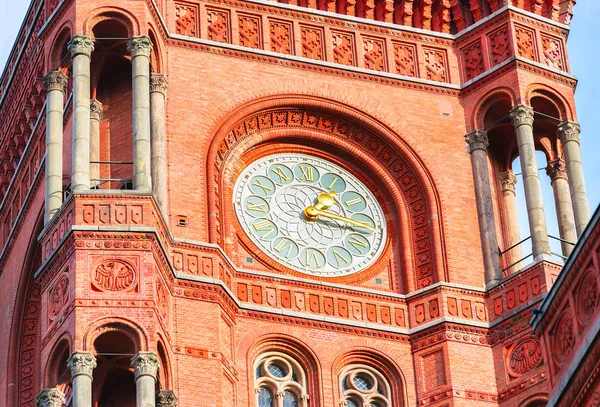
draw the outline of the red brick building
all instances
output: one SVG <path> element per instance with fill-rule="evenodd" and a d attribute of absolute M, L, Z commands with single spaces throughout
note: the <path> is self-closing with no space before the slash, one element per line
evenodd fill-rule
<path fill-rule="evenodd" d="M 0 82 L 0 311 L 0 406 L 190 406 L 257 407 L 544 406 L 550 398 L 557 405 L 595 405 L 591 392 L 566 404 L 552 389 L 572 388 L 565 367 L 584 359 L 590 323 L 597 314 L 598 260 L 592 231 L 583 175 L 573 95 L 576 81 L 569 69 L 565 46 L 574 0 L 470 0 L 338 0 L 334 1 L 196 0 L 51 1 L 33 0 Z M 569 256 L 578 237 L 586 233 L 565 266 L 591 289 L 584 321 L 562 317 L 547 303 L 556 297 L 567 307 L 580 306 L 560 293 L 571 278 L 560 275 L 561 285 L 540 305 L 564 265 L 550 250 L 544 205 L 556 205 L 563 257 Z M 512 162 L 520 159 L 527 208 L 531 237 L 519 236 Z M 544 152 L 556 202 L 542 201 L 535 150 Z M 567 332 L 571 323 L 571 346 L 554 345 L 557 332 Z M 530 325 L 532 309 L 542 307 L 535 322 L 540 341 Z M 524 259 L 521 239 L 531 240 L 532 254 Z"/>

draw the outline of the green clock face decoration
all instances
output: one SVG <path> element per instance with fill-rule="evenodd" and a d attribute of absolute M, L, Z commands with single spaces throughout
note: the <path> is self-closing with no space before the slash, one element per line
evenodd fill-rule
<path fill-rule="evenodd" d="M 372 265 L 382 252 L 386 239 L 386 223 L 382 209 L 371 191 L 360 181 L 346 170 L 324 159 L 302 154 L 276 154 L 259 159 L 246 168 L 239 177 L 234 188 L 234 207 L 237 217 L 250 239 L 271 258 L 290 268 L 307 274 L 331 277 L 345 275 L 361 271 Z"/>

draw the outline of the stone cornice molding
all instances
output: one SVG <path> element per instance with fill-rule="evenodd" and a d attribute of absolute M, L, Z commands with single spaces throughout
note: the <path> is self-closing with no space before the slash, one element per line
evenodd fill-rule
<path fill-rule="evenodd" d="M 90 352 L 76 351 L 72 353 L 72 354 L 67 363 L 67 367 L 71 370 L 71 374 L 73 378 L 79 375 L 85 375 L 92 378 L 92 374 L 93 370 L 97 365 L 96 359 Z"/>
<path fill-rule="evenodd" d="M 158 358 L 156 354 L 152 352 L 139 352 L 131 358 L 130 366 L 134 368 L 134 373 L 136 382 L 141 376 L 150 376 L 156 379 L 159 366 Z"/>
<path fill-rule="evenodd" d="M 526 125 L 533 126 L 534 116 L 534 111 L 531 107 L 523 105 L 519 105 L 514 109 L 510 112 L 510 118 L 514 127 L 517 128 L 522 125 Z"/>
<path fill-rule="evenodd" d="M 160 390 L 156 395 L 156 407 L 178 407 L 178 400 L 173 391 L 169 390 Z"/>
<path fill-rule="evenodd" d="M 74 35 L 71 39 L 67 45 L 67 48 L 71 54 L 72 58 L 78 55 L 85 55 L 89 57 L 94 49 L 94 45 L 93 41 L 89 36 L 79 35 Z"/>
<path fill-rule="evenodd" d="M 91 99 L 90 102 L 90 119 L 99 121 L 102 120 L 103 116 L 103 104 L 96 99 Z"/>
<path fill-rule="evenodd" d="M 467 153 L 471 154 L 473 152 L 477 150 L 482 150 L 487 152 L 487 148 L 489 144 L 488 140 L 487 133 L 477 130 L 472 132 L 465 135 L 465 141 L 467 145 Z"/>
<path fill-rule="evenodd" d="M 152 73 L 150 77 L 150 93 L 157 92 L 161 93 L 165 96 L 167 90 L 168 82 L 163 74 L 156 73 Z"/>
<path fill-rule="evenodd" d="M 514 174 L 513 171 L 509 170 L 509 171 L 499 173 L 499 177 L 501 185 L 502 190 L 503 192 L 508 191 L 512 192 L 514 195 L 515 191 L 515 186 L 517 183 L 517 178 Z"/>
<path fill-rule="evenodd" d="M 44 388 L 39 393 L 36 398 L 36 407 L 62 407 L 65 403 L 65 395 L 59 390 L 55 388 Z"/>
<path fill-rule="evenodd" d="M 565 122 L 560 123 L 558 127 L 557 134 L 563 145 L 570 141 L 574 141 L 580 144 L 579 135 L 581 131 L 581 127 L 578 123 L 567 121 L 563 121 Z"/>
<path fill-rule="evenodd" d="M 567 169 L 566 164 L 564 160 L 560 158 L 552 161 L 549 161 L 546 170 L 547 175 L 550 177 L 552 182 L 560 178 L 564 179 L 568 179 L 567 174 Z"/>
<path fill-rule="evenodd" d="M 151 52 L 153 48 L 152 42 L 148 36 L 137 36 L 131 38 L 127 44 L 127 49 L 130 53 L 132 58 L 139 56 L 144 56 L 149 57 Z"/>
<path fill-rule="evenodd" d="M 52 71 L 47 74 L 43 79 L 43 85 L 46 91 L 48 92 L 57 90 L 63 92 L 67 84 L 68 80 L 67 76 L 63 72 L 56 70 L 58 71 Z"/>

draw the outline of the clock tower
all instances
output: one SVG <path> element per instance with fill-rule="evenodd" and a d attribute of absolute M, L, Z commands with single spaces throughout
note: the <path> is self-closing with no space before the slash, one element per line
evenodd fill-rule
<path fill-rule="evenodd" d="M 568 347 L 539 339 L 528 324 L 590 220 L 574 102 L 575 79 L 568 65 L 566 41 L 575 0 L 330 0 L 121 0 L 33 0 L 0 83 L 0 247 L 0 306 L 6 317 L 0 320 L 0 405 L 96 407 L 110 406 L 329 407 L 489 406 L 530 407 L 546 405 L 557 382 L 550 376 L 568 361 Z M 540 176 L 550 178 L 555 202 L 542 201 Z M 527 219 L 517 219 L 516 194 L 525 194 Z M 560 237 L 547 234 L 549 222 L 558 222 Z M 555 204 L 558 219 L 551 219 L 543 209 Z M 519 234 L 519 222 L 530 225 L 527 237 Z"/>

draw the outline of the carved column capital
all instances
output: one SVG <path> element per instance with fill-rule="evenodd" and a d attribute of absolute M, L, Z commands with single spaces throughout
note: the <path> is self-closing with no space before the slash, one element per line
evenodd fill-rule
<path fill-rule="evenodd" d="M 39 393 L 36 398 L 36 407 L 62 407 L 65 403 L 65 395 L 59 390 L 55 388 L 44 388 Z"/>
<path fill-rule="evenodd" d="M 487 152 L 487 148 L 489 144 L 487 134 L 484 132 L 476 130 L 472 132 L 465 135 L 465 141 L 467 145 L 467 151 L 469 154 L 476 150 L 480 149 Z"/>
<path fill-rule="evenodd" d="M 62 72 L 57 70 L 58 71 L 52 71 L 47 74 L 43 79 L 43 84 L 44 88 L 48 91 L 52 91 L 57 90 L 63 92 L 67 84 L 68 79 L 66 75 Z"/>
<path fill-rule="evenodd" d="M 578 123 L 567 121 L 563 121 L 565 122 L 560 123 L 558 127 L 558 136 L 561 141 L 563 145 L 570 141 L 574 141 L 580 143 L 579 139 L 579 135 L 581 131 L 581 127 Z"/>
<path fill-rule="evenodd" d="M 103 104 L 97 100 L 95 99 L 91 99 L 90 102 L 90 119 L 94 119 L 98 121 L 101 121 L 103 117 Z"/>
<path fill-rule="evenodd" d="M 152 73 L 150 77 L 150 93 L 157 92 L 161 93 L 166 96 L 167 87 L 168 83 L 164 75 L 156 73 Z"/>
<path fill-rule="evenodd" d="M 515 191 L 515 186 L 517 183 L 517 178 L 511 170 L 504 172 L 500 172 L 499 175 L 501 186 L 503 192 L 508 191 L 512 192 L 514 195 Z"/>
<path fill-rule="evenodd" d="M 94 45 L 93 41 L 89 36 L 79 35 L 74 35 L 67 44 L 67 48 L 71 54 L 72 57 L 82 54 L 89 57 L 94 49 Z"/>
<path fill-rule="evenodd" d="M 550 177 L 552 182 L 558 178 L 567 179 L 567 169 L 565 161 L 559 158 L 549 162 L 546 168 L 546 174 Z"/>
<path fill-rule="evenodd" d="M 156 407 L 177 407 L 178 403 L 178 400 L 173 391 L 169 390 L 161 390 L 156 393 Z"/>
<path fill-rule="evenodd" d="M 130 366 L 134 368 L 135 380 L 144 375 L 150 376 L 156 379 L 157 373 L 159 367 L 159 363 L 158 358 L 156 354 L 152 352 L 139 352 L 131 358 L 131 362 Z"/>
<path fill-rule="evenodd" d="M 131 54 L 132 58 L 141 55 L 148 57 L 150 54 L 153 48 L 152 42 L 148 36 L 138 36 L 136 37 L 132 37 L 129 41 L 127 45 L 127 49 Z"/>
<path fill-rule="evenodd" d="M 510 113 L 510 118 L 514 127 L 516 128 L 522 125 L 526 125 L 533 126 L 534 118 L 534 112 L 533 108 L 524 105 L 520 105 L 513 109 Z"/>
<path fill-rule="evenodd" d="M 79 375 L 84 375 L 89 376 L 91 379 L 93 370 L 97 365 L 96 358 L 89 352 L 76 351 L 72 353 L 72 354 L 67 363 L 67 367 L 71 370 L 71 374 L 73 378 Z"/>

